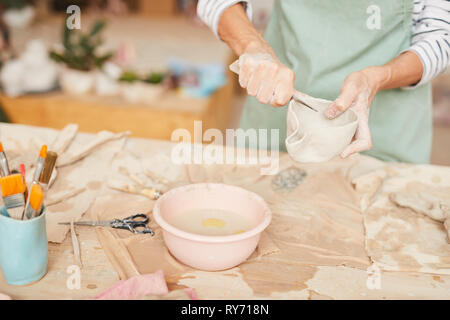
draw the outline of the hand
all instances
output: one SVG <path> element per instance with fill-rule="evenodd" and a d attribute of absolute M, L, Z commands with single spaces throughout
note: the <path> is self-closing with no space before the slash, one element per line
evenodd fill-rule
<path fill-rule="evenodd" d="M 345 79 L 339 96 L 326 111 L 325 114 L 329 119 L 334 119 L 350 108 L 358 115 L 358 126 L 355 135 L 351 144 L 341 153 L 341 157 L 345 158 L 352 154 L 367 150 L 372 147 L 372 140 L 369 125 L 369 109 L 375 95 L 380 89 L 382 83 L 386 77 L 384 67 L 370 67 L 360 71 L 352 73 Z"/>
<path fill-rule="evenodd" d="M 283 106 L 289 102 L 294 92 L 294 84 L 295 76 L 293 71 L 279 61 L 272 49 L 267 45 L 258 44 L 256 45 L 250 45 L 239 58 L 239 82 L 242 88 L 246 88 L 249 95 L 256 97 L 258 101 L 264 104 L 270 103 L 273 106 L 278 107 Z"/>

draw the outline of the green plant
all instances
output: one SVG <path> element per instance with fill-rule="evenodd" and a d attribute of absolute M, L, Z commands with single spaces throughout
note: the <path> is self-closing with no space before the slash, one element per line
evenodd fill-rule
<path fill-rule="evenodd" d="M 101 68 L 106 61 L 113 57 L 113 53 L 109 52 L 100 56 L 96 52 L 102 42 L 100 35 L 105 26 L 105 22 L 101 21 L 97 21 L 93 26 L 90 32 L 86 34 L 81 33 L 79 30 L 69 30 L 64 23 L 63 42 L 64 50 L 61 54 L 55 51 L 50 51 L 50 57 L 57 62 L 66 64 L 68 68 L 84 71 L 89 71 L 95 68 Z"/>
<path fill-rule="evenodd" d="M 124 71 L 118 81 L 131 83 L 136 82 L 141 80 L 139 76 L 136 72 L 132 71 Z"/>
<path fill-rule="evenodd" d="M 153 72 L 143 79 L 143 81 L 149 83 L 154 84 L 158 84 L 162 82 L 166 74 L 158 72 Z"/>
<path fill-rule="evenodd" d="M 148 76 L 140 77 L 136 72 L 129 70 L 125 71 L 124 71 L 118 81 L 131 83 L 140 81 L 143 82 L 153 84 L 158 84 L 162 82 L 165 76 L 165 74 L 160 72 L 153 72 L 147 75 Z"/>
<path fill-rule="evenodd" d="M 29 0 L 0 0 L 0 6 L 2 6 L 6 9 L 21 9 L 27 6 L 32 4 L 33 3 Z"/>

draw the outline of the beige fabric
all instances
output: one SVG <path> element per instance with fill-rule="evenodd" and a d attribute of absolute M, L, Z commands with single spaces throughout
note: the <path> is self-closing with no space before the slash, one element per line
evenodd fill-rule
<path fill-rule="evenodd" d="M 57 167 L 63 167 L 74 163 L 82 159 L 88 155 L 102 145 L 110 141 L 117 140 L 125 137 L 129 135 L 129 132 L 125 132 L 117 134 L 112 133 L 107 131 L 102 131 L 97 134 L 95 138 L 87 143 L 81 146 L 76 150 L 65 153 L 58 158 L 57 163 Z"/>
<path fill-rule="evenodd" d="M 62 191 L 58 193 L 52 193 L 52 196 L 47 198 L 45 202 L 47 206 L 51 206 L 57 204 L 61 202 L 77 195 L 85 191 L 87 189 L 85 188 L 77 188 L 75 189 L 68 190 L 66 191 Z"/>
<path fill-rule="evenodd" d="M 407 184 L 405 188 L 399 192 L 390 194 L 390 200 L 398 206 L 412 209 L 417 213 L 429 216 L 430 218 L 443 223 L 448 233 L 448 239 L 450 243 L 450 187 L 438 187 L 418 182 L 412 182 Z"/>
<path fill-rule="evenodd" d="M 357 127 L 357 116 L 353 110 L 349 109 L 340 116 L 332 120 L 327 119 L 324 114 L 325 110 L 330 106 L 331 101 L 304 96 L 305 102 L 319 111 L 317 112 L 313 111 L 300 103 L 293 100 L 289 104 L 287 116 L 287 137 L 285 141 L 287 150 L 291 157 L 295 160 L 302 163 L 317 162 L 325 162 L 340 154 L 351 142 Z"/>
<path fill-rule="evenodd" d="M 447 208 L 450 186 L 450 169 L 446 167 L 405 165 L 399 164 L 382 169 L 361 177 L 354 180 L 356 188 L 362 195 L 364 212 L 364 221 L 366 232 L 366 243 L 367 251 L 372 260 L 385 270 L 422 272 L 440 274 L 450 274 L 450 245 L 443 221 L 447 221 L 448 213 Z"/>
<path fill-rule="evenodd" d="M 338 267 L 320 266 L 312 279 L 307 281 L 308 288 L 322 296 L 329 297 L 336 299 L 356 299 L 361 300 L 370 299 L 429 299 L 446 300 L 450 299 L 450 277 L 432 275 L 391 272 L 382 272 L 379 276 L 379 287 L 372 287 L 371 289 L 367 286 L 368 278 L 368 274 L 366 270 L 362 270 L 345 267 Z"/>

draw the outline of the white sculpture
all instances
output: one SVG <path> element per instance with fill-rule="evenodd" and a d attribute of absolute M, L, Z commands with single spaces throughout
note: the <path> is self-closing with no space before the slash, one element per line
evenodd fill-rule
<path fill-rule="evenodd" d="M 49 58 L 47 49 L 41 40 L 31 40 L 27 45 L 25 50 L 19 58 L 7 62 L 2 69 L 0 73 L 0 81 L 7 96 L 17 96 L 29 92 L 44 92 L 52 89 L 56 86 L 57 76 L 57 65 Z"/>

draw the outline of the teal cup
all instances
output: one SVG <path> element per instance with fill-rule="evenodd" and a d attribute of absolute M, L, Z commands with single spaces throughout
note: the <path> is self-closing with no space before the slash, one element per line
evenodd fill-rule
<path fill-rule="evenodd" d="M 46 230 L 45 207 L 43 213 L 39 216 L 30 220 L 16 220 L 9 217 L 6 210 L 3 205 L 0 209 L 0 267 L 7 283 L 11 285 L 25 285 L 41 279 L 47 273 L 48 255 L 48 244 Z"/>

